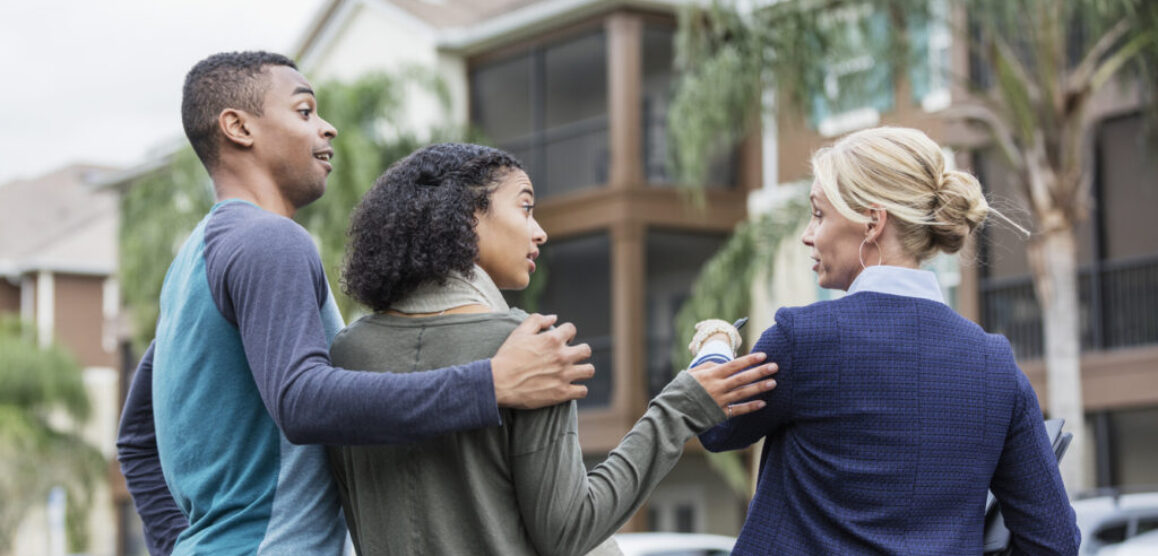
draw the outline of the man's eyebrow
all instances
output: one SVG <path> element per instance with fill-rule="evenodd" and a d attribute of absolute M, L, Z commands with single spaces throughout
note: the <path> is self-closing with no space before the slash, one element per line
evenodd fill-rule
<path fill-rule="evenodd" d="M 300 87 L 295 88 L 291 96 L 295 96 L 299 94 L 308 94 L 312 96 L 316 96 L 314 92 L 311 88 L 299 86 Z"/>

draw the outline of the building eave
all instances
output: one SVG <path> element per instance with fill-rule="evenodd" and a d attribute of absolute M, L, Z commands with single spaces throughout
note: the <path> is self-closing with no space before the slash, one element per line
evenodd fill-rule
<path fill-rule="evenodd" d="M 537 33 L 545 29 L 618 8 L 634 8 L 667 12 L 674 12 L 690 2 L 684 0 L 548 0 L 494 17 L 469 27 L 448 28 L 442 31 L 438 41 L 439 49 L 445 52 L 465 56 L 473 55 L 490 49 Z"/>

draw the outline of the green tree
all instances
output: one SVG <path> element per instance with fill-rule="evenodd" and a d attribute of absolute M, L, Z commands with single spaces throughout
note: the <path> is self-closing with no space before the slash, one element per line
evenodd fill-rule
<path fill-rule="evenodd" d="M 681 307 L 675 319 L 676 340 L 673 345 L 672 359 L 676 372 L 688 368 L 692 358 L 686 347 L 691 340 L 696 322 L 716 317 L 730 322 L 749 314 L 752 303 L 752 285 L 760 274 L 770 275 L 773 270 L 773 262 L 785 240 L 796 238 L 809 213 L 807 199 L 800 195 L 789 199 L 772 212 L 738 224 L 733 234 L 720 249 L 701 269 L 688 299 Z M 708 463 L 739 496 L 748 496 L 750 476 L 738 452 L 709 453 Z"/>
<path fill-rule="evenodd" d="M 419 68 L 409 68 L 394 74 L 369 74 L 351 83 L 331 82 L 323 84 L 318 90 L 318 105 L 323 116 L 340 131 L 333 143 L 335 151 L 334 169 L 327 182 L 327 191 L 322 198 L 299 211 L 295 218 L 315 237 L 332 291 L 345 318 L 350 321 L 359 309 L 356 302 L 342 293 L 340 268 L 343 260 L 350 213 L 376 180 L 391 164 L 427 143 L 461 140 L 465 132 L 447 124 L 435 124 L 431 129 L 412 130 L 407 123 L 407 99 L 416 92 L 437 100 L 444 114 L 449 112 L 450 97 L 445 85 L 436 75 Z"/>
<path fill-rule="evenodd" d="M 328 179 L 326 192 L 321 199 L 297 212 L 295 218 L 315 239 L 334 295 L 347 321 L 355 315 L 356 304 L 342 293 L 339 283 L 349 213 L 378 177 L 393 162 L 429 141 L 454 140 L 463 133 L 446 125 L 418 133 L 407 129 L 405 103 L 410 88 L 433 94 L 446 107 L 450 96 L 441 81 L 427 72 L 413 69 L 394 74 L 371 74 L 350 83 L 327 82 L 316 89 L 320 114 L 340 130 L 334 142 L 334 169 Z M 159 308 L 158 301 L 164 276 L 174 255 L 214 202 L 211 180 L 190 146 L 178 151 L 165 164 L 127 185 L 121 201 L 120 266 L 125 301 L 132 311 L 139 350 L 152 339 Z"/>
<path fill-rule="evenodd" d="M 44 348 L 38 347 L 33 327 L 10 319 L 0 319 L 0 449 L 5 455 L 0 461 L 0 552 L 10 552 L 16 531 L 30 509 L 44 505 L 51 489 L 58 486 L 65 488 L 67 495 L 67 527 L 70 551 L 83 551 L 87 545 L 87 515 L 94 485 L 103 475 L 105 460 L 98 450 L 80 438 L 75 428 L 87 420 L 90 410 L 89 400 L 83 385 L 80 366 L 64 348 L 54 344 Z M 67 428 L 58 425 L 57 415 L 69 416 L 72 426 Z"/>
<path fill-rule="evenodd" d="M 969 98 L 957 100 L 944 116 L 985 130 L 1017 176 L 1034 223 L 1028 247 L 1036 293 L 1043 317 L 1050 415 L 1063 418 L 1078 435 L 1063 465 L 1063 477 L 1072 490 L 1082 483 L 1085 465 L 1079 358 L 1079 334 L 1075 226 L 1087 217 L 1090 198 L 1093 125 L 1085 116 L 1092 97 L 1114 77 L 1126 77 L 1146 94 L 1158 79 L 1158 4 L 1150 0 L 793 0 L 742 10 L 730 3 L 715 2 L 706 8 L 691 7 L 682 14 L 676 49 L 684 71 L 672 109 L 671 126 L 679 167 L 690 183 L 696 183 L 720 138 L 735 140 L 757 123 L 764 91 L 773 91 L 779 105 L 800 109 L 825 88 L 828 65 L 867 51 L 887 71 L 863 73 L 863 78 L 840 82 L 842 97 L 865 99 L 894 86 L 895 79 L 922 64 L 923 46 L 911 31 L 934 22 L 948 26 L 957 37 L 970 37 L 969 49 L 993 77 L 991 86 L 980 87 L 958 75 L 949 76 L 973 88 Z M 870 17 L 846 17 L 861 10 Z"/>
<path fill-rule="evenodd" d="M 123 298 L 135 324 L 134 337 L 140 353 L 152 338 L 159 313 L 159 298 L 162 283 L 169 264 L 184 241 L 213 204 L 213 194 L 208 175 L 190 146 L 174 154 L 166 164 L 127 185 L 120 202 L 121 222 L 119 232 L 119 274 Z"/>

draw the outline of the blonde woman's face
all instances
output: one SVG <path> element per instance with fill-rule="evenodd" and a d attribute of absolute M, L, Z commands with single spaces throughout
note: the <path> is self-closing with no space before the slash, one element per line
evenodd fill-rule
<path fill-rule="evenodd" d="M 534 190 L 530 180 L 524 171 L 515 169 L 506 173 L 491 196 L 490 205 L 487 211 L 477 214 L 478 257 L 476 263 L 484 269 L 500 289 L 520 290 L 526 287 L 536 266 L 535 260 L 539 254 L 539 246 L 546 242 L 547 235 L 534 218 Z"/>
<path fill-rule="evenodd" d="M 819 184 L 814 181 L 810 193 L 810 201 L 812 213 L 809 223 L 801 238 L 804 244 L 811 248 L 811 258 L 814 262 L 812 270 L 817 273 L 820 287 L 830 289 L 847 290 L 862 269 L 858 253 L 861 243 L 865 237 L 866 226 L 852 221 L 840 214 L 831 204 Z"/>

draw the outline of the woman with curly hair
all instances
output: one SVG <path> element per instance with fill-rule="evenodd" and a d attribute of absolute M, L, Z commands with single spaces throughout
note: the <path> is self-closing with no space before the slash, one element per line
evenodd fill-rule
<path fill-rule="evenodd" d="M 330 447 L 329 455 L 354 543 L 360 554 L 583 554 L 607 540 L 636 510 L 677 461 L 687 440 L 729 417 L 747 414 L 764 407 L 764 402 L 741 402 L 774 387 L 772 363 L 736 373 L 763 360 L 757 353 L 721 366 L 705 365 L 679 374 L 649 405 L 648 410 L 605 461 L 587 472 L 578 441 L 575 403 L 528 411 L 500 409 L 502 426 L 448 435 L 411 445 Z M 488 357 L 527 315 L 506 305 L 499 289 L 525 289 L 546 234 L 533 217 L 534 187 L 517 160 L 501 150 L 470 144 L 440 144 L 419 149 L 384 172 L 353 213 L 343 281 L 347 293 L 374 311 L 339 334 L 331 347 L 335 365 L 381 372 L 405 367 L 410 373 Z"/>

